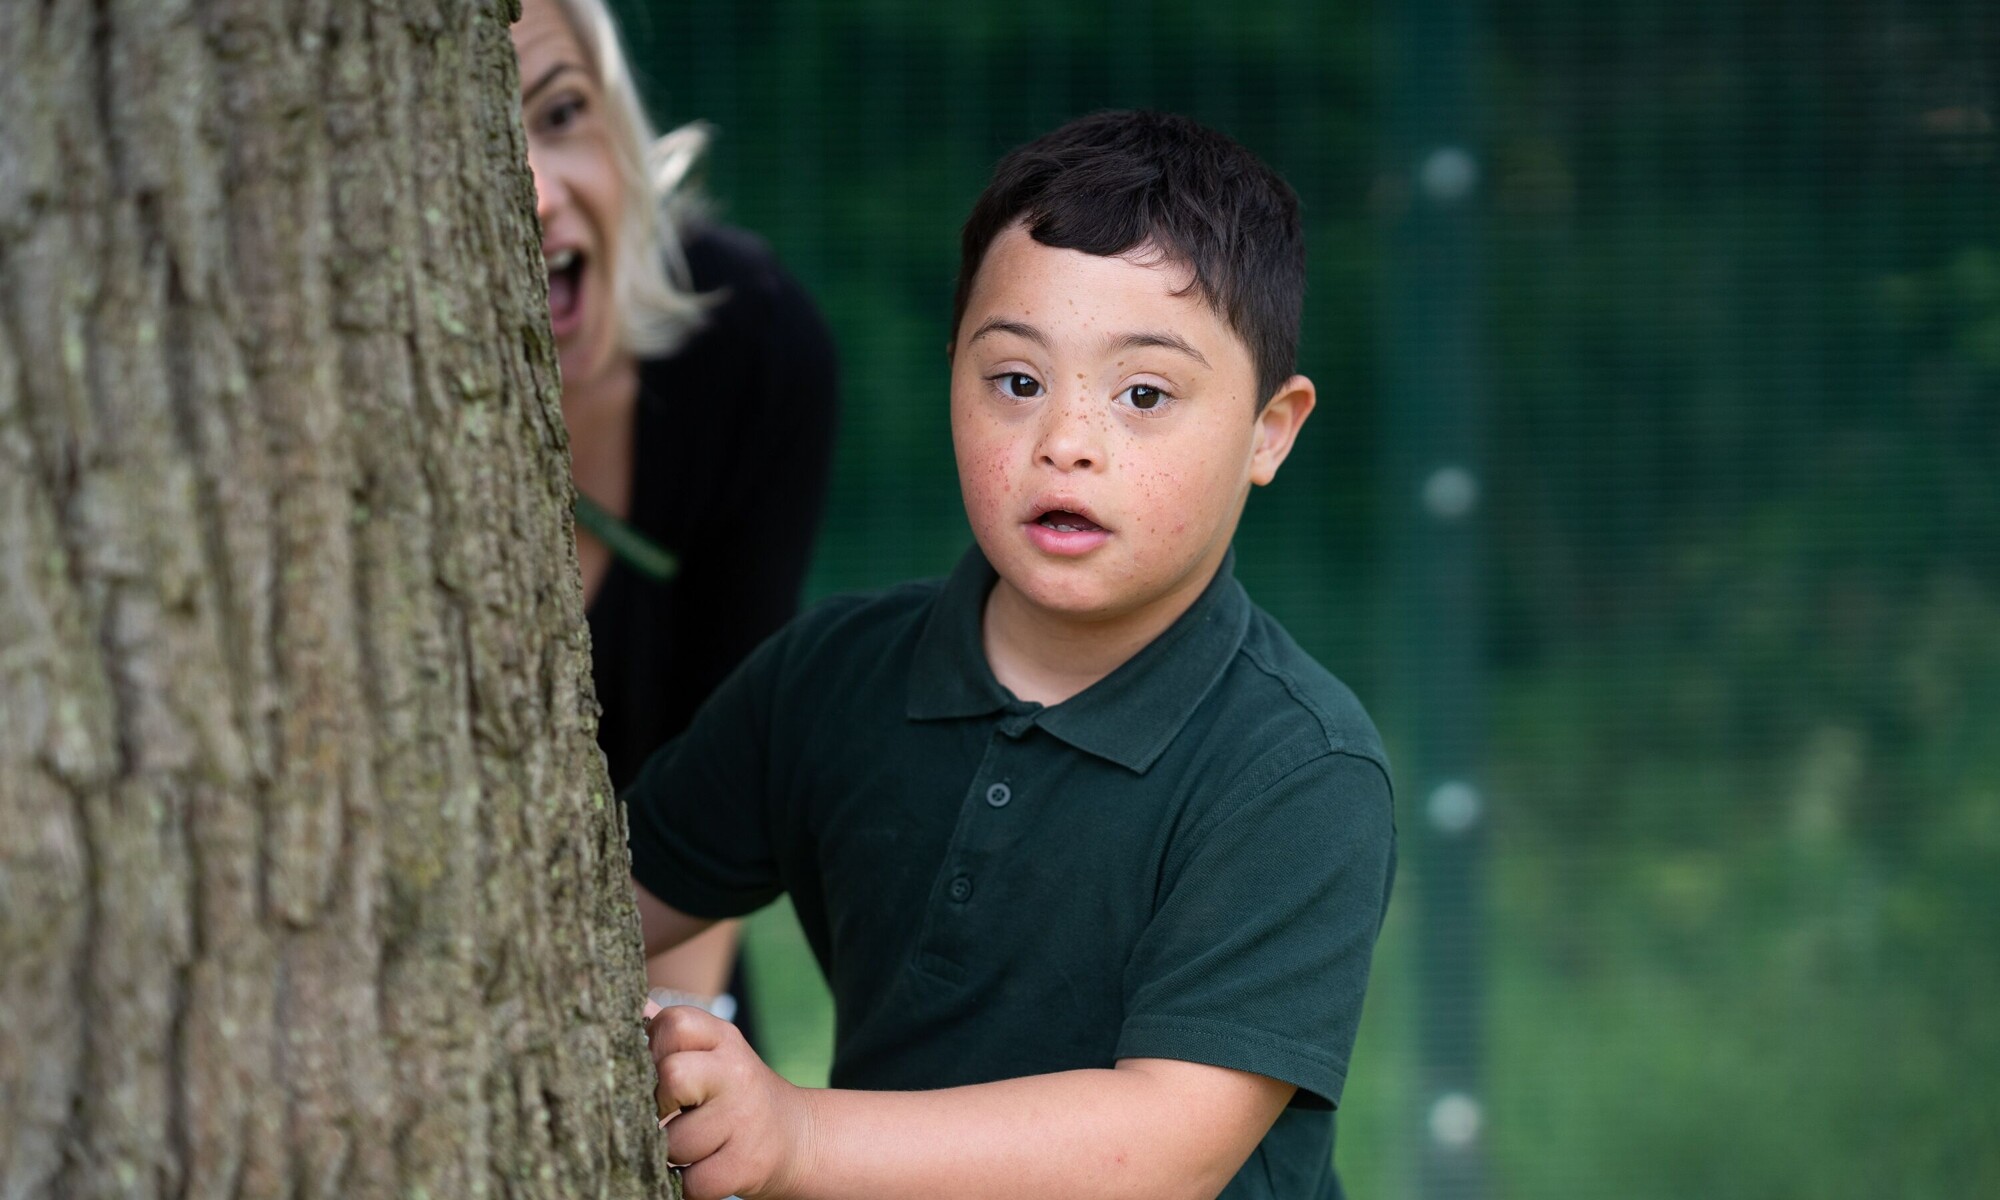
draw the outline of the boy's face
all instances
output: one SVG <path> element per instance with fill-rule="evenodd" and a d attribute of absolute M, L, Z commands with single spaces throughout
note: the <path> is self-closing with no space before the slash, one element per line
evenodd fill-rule
<path fill-rule="evenodd" d="M 1189 284 L 1189 269 L 1146 253 L 1109 258 L 1041 245 L 1016 223 L 993 241 L 978 271 L 952 351 L 951 426 L 963 497 L 975 537 L 1006 589 L 1045 615 L 1089 620 L 1178 615 L 1208 581 L 1226 552 L 1251 484 L 1270 482 L 1314 400 L 1310 382 L 1295 375 L 1260 414 L 1253 362 L 1246 344 Z"/>

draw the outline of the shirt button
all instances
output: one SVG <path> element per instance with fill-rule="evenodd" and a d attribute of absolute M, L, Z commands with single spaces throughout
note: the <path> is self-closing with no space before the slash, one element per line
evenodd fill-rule
<path fill-rule="evenodd" d="M 948 890 L 951 898 L 957 902 L 964 902 L 969 899 L 973 891 L 973 884 L 971 878 L 965 875 L 959 875 L 950 882 Z"/>
<path fill-rule="evenodd" d="M 986 790 L 986 800 L 989 805 L 995 808 L 1005 807 L 1011 801 L 1011 791 L 1007 784 L 1001 783 L 995 783 Z"/>

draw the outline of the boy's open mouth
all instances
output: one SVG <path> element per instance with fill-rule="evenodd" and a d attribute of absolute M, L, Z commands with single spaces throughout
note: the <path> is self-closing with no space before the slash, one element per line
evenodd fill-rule
<path fill-rule="evenodd" d="M 1080 514 L 1064 510 L 1052 510 L 1041 515 L 1036 523 L 1059 532 L 1101 532 L 1103 528 Z"/>
<path fill-rule="evenodd" d="M 584 255 L 573 249 L 566 249 L 547 257 L 549 310 L 552 322 L 561 323 L 575 313 L 580 293 L 580 282 L 584 267 Z"/>

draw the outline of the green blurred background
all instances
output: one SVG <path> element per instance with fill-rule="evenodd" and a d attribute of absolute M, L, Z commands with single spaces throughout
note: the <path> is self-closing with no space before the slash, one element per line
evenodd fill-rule
<path fill-rule="evenodd" d="M 1482 8 L 1459 3 L 861 2 L 622 0 L 627 39 L 661 125 L 701 117 L 720 128 L 705 179 L 722 215 L 767 237 L 823 305 L 844 354 L 845 423 L 812 595 L 944 572 L 968 541 L 947 444 L 944 353 L 958 224 L 999 153 L 1071 116 L 1105 105 L 1172 107 L 1225 129 L 1276 165 L 1304 198 L 1312 269 L 1302 364 L 1323 403 L 1278 483 L 1254 499 L 1239 541 L 1239 574 L 1256 598 L 1372 705 L 1397 755 L 1404 866 L 1341 1119 L 1340 1168 L 1356 1197 L 2000 1197 L 2000 860 L 2000 176 L 2000 9 L 1966 0 L 1536 0 Z M 782 910 L 757 919 L 752 942 L 774 1062 L 799 1081 L 823 1081 L 831 1023 L 813 967 Z"/>

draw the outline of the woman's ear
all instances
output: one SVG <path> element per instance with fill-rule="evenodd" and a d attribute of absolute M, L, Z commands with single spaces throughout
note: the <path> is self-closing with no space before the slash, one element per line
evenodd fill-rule
<path fill-rule="evenodd" d="M 1257 416 L 1252 449 L 1250 480 L 1259 487 L 1270 483 L 1293 446 L 1298 433 L 1316 405 L 1316 389 L 1311 380 L 1303 375 L 1293 375 L 1283 383 Z"/>

